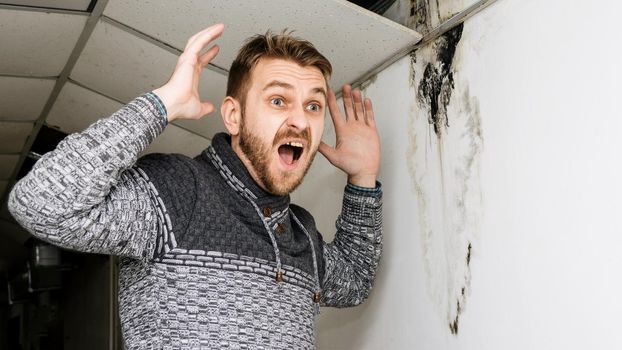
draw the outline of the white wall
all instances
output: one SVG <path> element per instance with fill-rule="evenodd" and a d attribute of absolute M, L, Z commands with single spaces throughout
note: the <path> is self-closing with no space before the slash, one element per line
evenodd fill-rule
<path fill-rule="evenodd" d="M 435 44 L 417 51 L 414 62 L 407 56 L 379 74 L 365 93 L 374 100 L 382 140 L 383 154 L 381 177 L 384 186 L 385 250 L 373 295 L 364 305 L 348 310 L 324 309 L 317 327 L 319 349 L 595 349 L 618 348 L 622 342 L 622 333 L 618 328 L 622 302 L 619 292 L 622 286 L 622 226 L 619 218 L 622 211 L 622 166 L 620 160 L 622 120 L 619 110 L 622 48 L 617 17 L 622 7 L 617 1 L 578 2 L 572 1 L 500 0 L 467 21 L 452 64 L 455 85 L 446 109 L 449 125 L 439 139 L 427 122 L 429 105 L 416 98 L 424 67 L 430 62 L 437 65 Z M 340 190 L 346 180 L 321 159 L 293 199 L 313 212 L 326 239 L 330 239 L 340 204 Z M 448 324 L 458 316 L 458 333 L 453 335 Z M 466 262 L 468 242 L 472 244 L 470 263 Z"/>

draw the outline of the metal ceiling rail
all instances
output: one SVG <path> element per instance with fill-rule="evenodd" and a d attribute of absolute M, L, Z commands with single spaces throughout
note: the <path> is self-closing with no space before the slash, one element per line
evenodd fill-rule
<path fill-rule="evenodd" d="M 111 100 L 116 102 L 122 105 L 126 105 L 129 101 L 123 101 L 114 97 L 113 97 L 95 89 L 75 80 L 71 78 L 68 78 L 68 82 L 69 82 L 84 89 L 92 92 Z"/>
<path fill-rule="evenodd" d="M 15 5 L 3 3 L 0 3 L 0 9 L 16 10 L 23 11 L 40 12 L 49 13 L 66 14 L 75 15 L 88 16 L 89 12 L 86 10 L 76 10 L 56 8 L 46 7 L 39 7 L 23 5 Z"/>
<path fill-rule="evenodd" d="M 51 80 L 55 80 L 59 77 L 57 76 L 34 76 L 30 75 L 10 74 L 6 74 L 0 73 L 0 78 L 6 77 L 7 78 L 19 78 L 32 79 Z"/>

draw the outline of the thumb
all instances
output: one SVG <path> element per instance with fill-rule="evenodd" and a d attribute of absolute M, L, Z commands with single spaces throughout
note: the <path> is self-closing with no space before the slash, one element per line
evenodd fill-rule
<path fill-rule="evenodd" d="M 213 112 L 215 109 L 214 105 L 210 102 L 201 102 L 201 111 L 200 116 L 202 117 Z"/>
<path fill-rule="evenodd" d="M 321 154 L 325 157 L 326 157 L 329 162 L 334 165 L 335 165 L 335 161 L 337 160 L 337 153 L 335 149 L 324 142 L 322 140 L 321 142 L 318 149 Z"/>

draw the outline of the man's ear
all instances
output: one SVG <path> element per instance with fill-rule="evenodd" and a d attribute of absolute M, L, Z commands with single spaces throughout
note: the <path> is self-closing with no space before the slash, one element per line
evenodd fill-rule
<path fill-rule="evenodd" d="M 221 105 L 221 114 L 224 124 L 231 136 L 236 136 L 239 134 L 240 128 L 241 119 L 242 115 L 241 106 L 237 99 L 230 96 L 226 96 Z"/>

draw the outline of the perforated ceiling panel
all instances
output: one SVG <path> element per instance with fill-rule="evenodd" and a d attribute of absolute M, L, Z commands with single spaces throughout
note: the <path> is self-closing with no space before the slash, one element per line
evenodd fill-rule
<path fill-rule="evenodd" d="M 249 36 L 260 33 L 264 33 L 269 29 L 277 31 L 287 28 L 296 31 L 295 34 L 310 41 L 334 64 L 334 73 L 331 85 L 335 87 L 354 81 L 371 69 L 377 66 L 419 40 L 421 36 L 414 31 L 396 24 L 382 17 L 342 0 L 322 1 L 289 0 L 285 1 L 204 0 L 186 0 L 180 1 L 152 0 L 147 3 L 130 0 L 110 0 L 105 10 L 104 14 L 178 49 L 183 49 L 188 38 L 196 32 L 214 23 L 223 22 L 226 30 L 220 40 L 221 52 L 214 62 L 218 66 L 228 69 L 238 49 Z"/>
<path fill-rule="evenodd" d="M 21 164 L 41 125 L 46 123 L 68 133 L 81 131 L 96 120 L 109 115 L 136 96 L 160 86 L 166 82 L 187 39 L 196 32 L 216 22 L 225 22 L 225 33 L 218 41 L 222 52 L 204 72 L 200 85 L 201 97 L 213 102 L 218 110 L 225 93 L 228 67 L 243 41 L 251 35 L 288 28 L 316 45 L 333 63 L 334 74 L 330 84 L 335 88 L 354 81 L 392 57 L 404 52 L 421 38 L 419 34 L 343 0 L 312 2 L 301 0 L 251 1 L 235 0 L 189 0 L 167 1 L 100 0 L 95 2 L 84 0 L 39 1 L 29 0 L 17 0 L 0 3 L 0 165 L 0 181 L 14 178 L 16 165 Z M 147 152 L 177 152 L 194 156 L 207 146 L 214 133 L 225 130 L 218 112 L 199 121 L 175 121 Z"/>
<path fill-rule="evenodd" d="M 4 75 L 49 76 L 57 76 L 65 65 L 74 47 L 87 19 L 86 15 L 50 13 L 33 11 L 24 11 L 0 8 L 0 74 Z"/>
<path fill-rule="evenodd" d="M 99 21 L 91 37 L 70 76 L 75 81 L 124 103 L 128 102 L 140 94 L 150 91 L 164 84 L 168 79 L 176 64 L 177 55 L 153 43 L 104 21 Z M 200 85 L 200 92 L 202 97 L 214 103 L 218 109 L 225 96 L 226 76 L 205 68 Z M 224 131 L 224 127 L 219 117 L 214 118 L 204 118 L 198 121 L 178 121 L 177 123 L 206 137 L 212 137 L 215 132 Z"/>
<path fill-rule="evenodd" d="M 25 78 L 0 76 L 0 120 L 25 121 L 33 121 L 38 118 L 51 92 L 55 82 L 53 79 L 47 79 Z"/>
<path fill-rule="evenodd" d="M 110 115 L 123 106 L 123 104 L 99 94 L 69 82 L 63 88 L 51 110 L 47 120 L 48 125 L 57 127 L 65 133 L 75 133 L 83 130 L 99 119 Z"/>
<path fill-rule="evenodd" d="M 126 103 L 142 93 L 152 90 L 166 83 L 177 61 L 177 56 L 149 42 L 105 22 L 100 21 L 97 25 L 71 73 L 70 78 L 88 87 Z"/>
<path fill-rule="evenodd" d="M 18 154 L 22 149 L 33 127 L 33 123 L 13 122 L 0 122 L 0 141 L 0 153 L 9 154 L 13 153 Z"/>
<path fill-rule="evenodd" d="M 91 0 L 12 0 L 8 1 L 4 0 L 3 3 L 23 6 L 36 7 L 51 8 L 84 11 L 88 9 Z"/>

